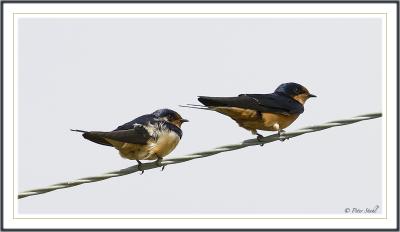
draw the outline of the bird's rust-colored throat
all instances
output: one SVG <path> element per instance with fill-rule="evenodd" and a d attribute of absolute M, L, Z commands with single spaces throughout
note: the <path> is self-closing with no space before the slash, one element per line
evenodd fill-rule
<path fill-rule="evenodd" d="M 302 104 L 303 105 L 304 105 L 306 101 L 310 98 L 310 95 L 311 94 L 303 93 L 298 95 L 297 95 L 293 97 L 293 99 Z M 313 95 L 311 95 L 311 96 L 315 96 Z"/>

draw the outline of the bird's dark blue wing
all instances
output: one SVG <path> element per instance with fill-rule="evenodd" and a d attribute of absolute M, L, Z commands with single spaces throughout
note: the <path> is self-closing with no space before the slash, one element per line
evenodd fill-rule
<path fill-rule="evenodd" d="M 122 125 L 117 127 L 114 131 L 123 130 L 133 129 L 135 125 L 145 125 L 150 124 L 148 123 L 154 124 L 154 121 L 155 123 L 157 117 L 151 114 L 147 114 L 139 117 L 133 120 Z"/>
<path fill-rule="evenodd" d="M 257 101 L 259 105 L 278 112 L 280 111 L 285 112 L 289 114 L 300 114 L 304 112 L 304 108 L 302 104 L 291 98 L 286 96 L 284 96 L 277 94 L 244 94 L 241 96 L 246 96 L 252 98 Z"/>
<path fill-rule="evenodd" d="M 84 132 L 83 137 L 96 143 L 109 146 L 113 146 L 105 139 L 111 139 L 117 141 L 136 144 L 147 144 L 147 142 L 151 136 L 144 126 L 149 124 L 149 123 L 153 124 L 156 120 L 154 115 L 144 115 L 137 118 L 116 128 L 116 129 L 110 132 L 104 132 L 96 131 Z"/>
<path fill-rule="evenodd" d="M 206 106 L 221 107 L 235 107 L 255 110 L 264 113 L 276 113 L 286 115 L 298 113 L 302 113 L 304 110 L 303 106 L 298 102 L 294 100 L 289 97 L 283 96 L 276 94 L 242 94 L 237 97 L 211 97 L 201 96 L 197 99 Z"/>
<path fill-rule="evenodd" d="M 131 129 L 123 130 L 116 130 L 109 132 L 103 132 L 95 131 L 87 132 L 91 137 L 96 138 L 101 138 L 106 141 L 108 141 L 105 139 L 110 139 L 121 142 L 136 144 L 147 144 L 147 142 L 150 138 L 151 137 L 149 133 L 143 125 L 135 124 L 135 125 L 130 128 Z"/>

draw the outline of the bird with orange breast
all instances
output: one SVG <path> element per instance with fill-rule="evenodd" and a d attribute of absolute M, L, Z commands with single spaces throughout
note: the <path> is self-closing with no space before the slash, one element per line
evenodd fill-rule
<path fill-rule="evenodd" d="M 306 88 L 299 84 L 291 82 L 282 84 L 272 93 L 268 94 L 241 94 L 236 97 L 219 97 L 199 96 L 198 99 L 203 105 L 196 105 L 190 104 L 183 107 L 211 110 L 220 113 L 229 117 L 238 123 L 239 126 L 247 130 L 251 131 L 252 134 L 257 135 L 257 140 L 262 141 L 260 140 L 264 137 L 256 131 L 258 130 L 271 131 L 277 131 L 280 141 L 287 139 L 283 134 L 285 128 L 292 124 L 304 111 L 304 104 L 308 99 L 316 96 L 310 93 Z"/>
<path fill-rule="evenodd" d="M 115 130 L 107 132 L 97 131 L 72 130 L 72 131 L 81 132 L 84 138 L 101 145 L 110 146 L 116 148 L 122 157 L 128 159 L 138 161 L 138 169 L 143 172 L 141 160 L 156 160 L 157 165 L 161 167 L 161 162 L 164 157 L 173 151 L 179 142 L 183 134 L 181 128 L 182 123 L 189 121 L 183 118 L 175 111 L 168 109 L 159 109 L 152 113 L 143 115 L 129 122 L 117 127 Z"/>

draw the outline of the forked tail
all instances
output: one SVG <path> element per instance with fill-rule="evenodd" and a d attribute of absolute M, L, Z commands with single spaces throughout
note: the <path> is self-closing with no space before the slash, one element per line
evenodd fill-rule
<path fill-rule="evenodd" d="M 95 132 L 91 132 L 75 129 L 71 129 L 71 131 L 83 133 L 82 136 L 86 139 L 99 144 L 109 146 L 113 146 L 107 140 L 100 136 Z"/>
<path fill-rule="evenodd" d="M 85 131 L 77 129 L 70 129 L 71 131 L 78 132 L 85 133 L 88 131 Z"/>
<path fill-rule="evenodd" d="M 191 104 L 187 104 L 185 105 L 178 105 L 181 107 L 191 108 L 195 109 L 210 110 L 212 111 L 213 109 L 209 107 L 202 105 Z"/>

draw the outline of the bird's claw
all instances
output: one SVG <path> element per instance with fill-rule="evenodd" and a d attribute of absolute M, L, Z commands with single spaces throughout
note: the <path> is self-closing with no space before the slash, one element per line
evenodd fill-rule
<path fill-rule="evenodd" d="M 144 172 L 144 168 L 143 170 L 142 164 L 139 164 L 138 166 L 138 170 L 142 172 L 140 174 L 141 176 Z"/>
<path fill-rule="evenodd" d="M 263 142 L 262 139 L 264 138 L 261 134 L 257 134 L 257 141 L 259 142 Z M 261 143 L 260 146 L 263 146 L 265 144 Z"/>
<path fill-rule="evenodd" d="M 289 137 L 285 136 L 284 133 L 285 131 L 284 130 L 280 130 L 279 132 L 278 130 L 278 139 L 282 142 L 289 139 Z"/>
<path fill-rule="evenodd" d="M 140 173 L 141 176 L 144 172 L 144 170 L 142 165 L 143 165 L 139 160 L 135 160 L 138 162 L 138 166 L 137 166 L 139 171 L 141 171 L 141 175 Z"/>
<path fill-rule="evenodd" d="M 279 135 L 279 140 L 282 142 L 289 139 L 290 138 L 282 135 L 280 137 Z"/>
<path fill-rule="evenodd" d="M 156 165 L 159 167 L 161 167 L 161 171 L 163 171 L 165 169 L 165 165 L 162 165 L 161 163 L 163 159 L 164 158 L 158 158 L 156 162 Z"/>

